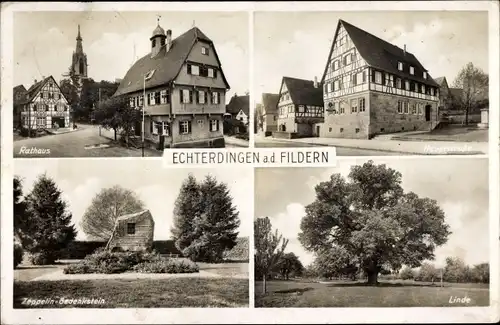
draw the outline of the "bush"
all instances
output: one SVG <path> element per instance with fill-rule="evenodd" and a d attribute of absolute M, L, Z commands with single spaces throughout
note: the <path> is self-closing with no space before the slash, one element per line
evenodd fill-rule
<path fill-rule="evenodd" d="M 53 252 L 42 251 L 41 252 L 31 253 L 29 259 L 32 265 L 49 265 L 54 264 L 56 259 L 55 254 L 51 253 Z"/>
<path fill-rule="evenodd" d="M 14 243 L 14 268 L 15 268 L 22 262 L 24 253 L 24 250 L 20 244 Z"/>
<path fill-rule="evenodd" d="M 199 268 L 197 264 L 191 261 L 187 260 L 167 259 L 157 260 L 149 262 L 144 262 L 137 265 L 133 268 L 135 272 L 136 271 L 142 273 L 168 273 L 172 274 L 181 273 L 194 273 L 199 272 Z"/>

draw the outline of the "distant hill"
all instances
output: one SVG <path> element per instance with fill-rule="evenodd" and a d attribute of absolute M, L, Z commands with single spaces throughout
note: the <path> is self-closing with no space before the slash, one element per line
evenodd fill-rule
<path fill-rule="evenodd" d="M 234 261 L 241 261 L 239 262 L 248 261 L 249 259 L 249 237 L 240 237 L 238 238 L 237 239 L 237 243 L 235 247 L 224 254 L 224 258 L 227 260 Z"/>

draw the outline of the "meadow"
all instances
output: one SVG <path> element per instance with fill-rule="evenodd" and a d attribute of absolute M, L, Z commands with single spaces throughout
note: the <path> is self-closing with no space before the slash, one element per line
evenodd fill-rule
<path fill-rule="evenodd" d="M 454 307 L 477 306 L 489 306 L 489 286 L 485 284 L 444 283 L 442 287 L 437 283 L 406 281 L 381 281 L 378 286 L 369 286 L 362 282 L 346 281 L 313 282 L 299 281 L 267 281 L 267 294 L 263 294 L 262 281 L 255 281 L 255 307 L 288 307 L 292 308 L 303 307 Z M 450 303 L 450 297 L 469 297 L 469 303 Z"/>

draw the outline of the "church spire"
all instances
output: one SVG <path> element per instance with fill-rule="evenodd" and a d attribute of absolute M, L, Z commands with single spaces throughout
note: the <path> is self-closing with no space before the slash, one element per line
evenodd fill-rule
<path fill-rule="evenodd" d="M 82 39 L 80 31 L 80 25 L 78 25 L 78 34 L 76 40 L 77 41 L 76 46 L 76 53 L 83 53 Z"/>
<path fill-rule="evenodd" d="M 80 40 L 81 41 L 82 40 L 80 32 L 80 25 L 78 25 L 78 34 L 76 40 Z"/>

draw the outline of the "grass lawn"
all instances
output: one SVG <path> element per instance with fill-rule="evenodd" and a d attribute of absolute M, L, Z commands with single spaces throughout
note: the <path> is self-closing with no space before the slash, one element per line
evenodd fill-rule
<path fill-rule="evenodd" d="M 37 266 L 25 265 L 19 265 L 14 271 L 14 281 L 29 281 L 45 274 L 57 271 L 61 266 L 57 265 Z"/>
<path fill-rule="evenodd" d="M 454 125 L 450 125 L 442 128 L 433 130 L 427 133 L 401 136 L 395 138 L 399 139 L 431 141 L 448 141 L 471 142 L 488 142 L 488 129 L 480 129 L 476 128 L 472 123 L 468 126 Z"/>
<path fill-rule="evenodd" d="M 142 280 L 100 280 L 70 281 L 37 281 L 33 282 L 21 281 L 14 281 L 14 308 L 70 308 L 74 307 L 85 308 L 155 308 L 208 307 L 248 307 L 249 299 L 249 289 L 248 280 L 243 279 L 217 278 L 175 278 L 171 279 L 153 280 L 146 279 Z M 100 305 L 90 305 L 58 304 L 59 298 L 72 299 L 103 299 L 104 303 Z M 57 302 L 52 304 L 48 303 L 31 306 L 23 304 L 24 298 L 37 299 L 51 299 Z"/>
<path fill-rule="evenodd" d="M 247 276 L 247 278 L 249 274 L 248 267 L 249 263 L 227 263 L 213 264 L 197 262 L 200 269 L 208 272 L 218 274 L 224 276 Z"/>
<path fill-rule="evenodd" d="M 362 283 L 350 282 L 311 283 L 294 281 L 268 281 L 266 296 L 262 294 L 262 282 L 255 281 L 255 307 L 262 307 L 384 307 L 453 307 L 476 306 L 489 306 L 489 291 L 487 285 L 463 284 L 447 284 L 443 287 L 431 286 L 427 284 L 411 283 L 383 282 L 377 287 L 367 286 Z M 465 296 L 470 297 L 470 303 L 456 303 L 452 305 L 449 301 L 451 296 L 461 298 Z"/>

